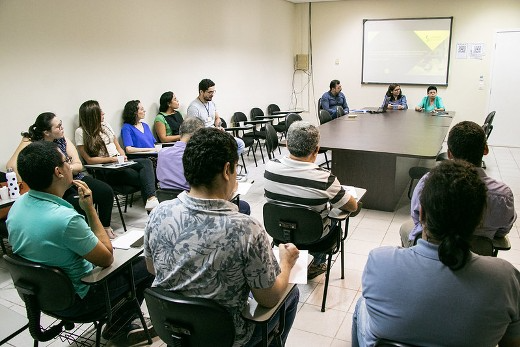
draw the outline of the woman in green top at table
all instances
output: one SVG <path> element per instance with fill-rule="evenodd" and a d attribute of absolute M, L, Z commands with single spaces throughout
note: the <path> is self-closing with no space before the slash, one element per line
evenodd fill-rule
<path fill-rule="evenodd" d="M 434 86 L 429 86 L 427 89 L 427 95 L 422 99 L 421 103 L 416 106 L 415 110 L 419 112 L 429 112 L 446 111 L 444 106 L 441 98 L 437 94 L 437 88 Z"/>
<path fill-rule="evenodd" d="M 183 121 L 183 117 L 177 110 L 179 106 L 179 103 L 174 93 L 170 91 L 161 94 L 160 101 L 159 114 L 156 116 L 154 121 L 155 125 L 155 131 L 158 137 L 158 139 L 161 143 L 174 142 L 180 140 L 179 129 L 180 125 Z"/>

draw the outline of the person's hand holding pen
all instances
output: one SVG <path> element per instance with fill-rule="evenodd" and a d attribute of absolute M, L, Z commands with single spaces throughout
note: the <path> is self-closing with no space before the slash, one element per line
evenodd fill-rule
<path fill-rule="evenodd" d="M 73 185 L 75 185 L 78 189 L 78 193 L 79 204 L 82 209 L 87 212 L 88 209 L 93 208 L 94 208 L 93 204 L 92 193 L 90 189 L 86 183 L 80 180 L 73 180 Z"/>
<path fill-rule="evenodd" d="M 291 243 L 288 243 L 284 244 L 279 244 L 280 265 L 282 269 L 282 272 L 284 267 L 288 267 L 287 271 L 291 272 L 290 271 L 295 264 L 299 256 L 299 251 L 297 247 L 293 244 Z"/>

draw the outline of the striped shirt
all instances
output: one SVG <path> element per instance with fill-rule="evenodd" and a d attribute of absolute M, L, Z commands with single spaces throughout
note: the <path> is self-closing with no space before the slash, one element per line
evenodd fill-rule
<path fill-rule="evenodd" d="M 307 206 L 321 214 L 323 220 L 324 228 L 323 237 L 327 234 L 329 230 L 330 221 L 327 217 L 329 210 L 329 203 L 333 207 L 339 208 L 346 204 L 349 200 L 350 196 L 343 188 L 336 177 L 329 171 L 320 167 L 313 163 L 294 160 L 287 157 L 280 158 L 269 161 L 266 165 L 266 170 L 264 174 L 265 180 L 265 196 L 268 201 L 275 201 Z"/>

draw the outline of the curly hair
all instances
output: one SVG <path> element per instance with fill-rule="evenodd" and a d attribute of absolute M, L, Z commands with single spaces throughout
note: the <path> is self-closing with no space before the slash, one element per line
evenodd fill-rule
<path fill-rule="evenodd" d="M 185 176 L 189 184 L 194 187 L 198 187 L 202 186 L 212 189 L 215 177 L 223 170 L 226 163 L 230 163 L 231 170 L 232 174 L 238 161 L 237 146 L 235 139 L 228 133 L 215 128 L 201 128 L 194 133 L 188 142 L 183 157 L 183 163 Z"/>
<path fill-rule="evenodd" d="M 420 198 L 421 208 L 421 221 L 427 236 L 431 236 L 440 243 L 438 251 L 440 261 L 452 270 L 462 269 L 470 257 L 470 241 L 475 229 L 481 222 L 486 204 L 487 194 L 487 188 L 473 165 L 461 160 L 449 160 L 443 162 L 432 170 L 427 178 Z"/>
<path fill-rule="evenodd" d="M 125 104 L 122 117 L 123 117 L 123 123 L 127 123 L 128 124 L 133 125 L 137 124 L 137 114 L 139 107 L 140 101 L 138 100 L 133 100 L 129 101 Z"/>

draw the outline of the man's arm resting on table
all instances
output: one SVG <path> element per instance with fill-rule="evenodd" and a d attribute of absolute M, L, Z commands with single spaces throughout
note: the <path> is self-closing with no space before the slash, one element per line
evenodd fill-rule
<path fill-rule="evenodd" d="M 358 208 L 358 204 L 356 200 L 353 196 L 350 196 L 350 198 L 343 206 L 339 207 L 339 209 L 347 212 L 353 212 L 357 210 Z"/>
<path fill-rule="evenodd" d="M 280 256 L 280 264 L 281 272 L 277 277 L 274 284 L 269 288 L 251 288 L 251 290 L 255 299 L 259 304 L 268 308 L 274 307 L 282 299 L 282 295 L 287 287 L 290 273 L 298 257 L 299 251 L 294 244 L 289 243 L 287 244 L 279 244 Z"/>

